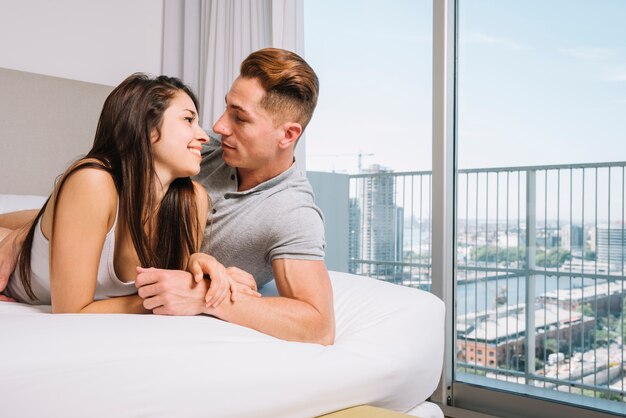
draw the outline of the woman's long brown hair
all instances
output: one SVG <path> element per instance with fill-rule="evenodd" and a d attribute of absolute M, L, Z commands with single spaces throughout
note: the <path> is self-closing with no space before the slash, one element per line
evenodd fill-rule
<path fill-rule="evenodd" d="M 163 115 L 176 92 L 185 92 L 198 108 L 197 98 L 179 79 L 165 76 L 152 78 L 138 72 L 130 76 L 112 91 L 105 101 L 98 124 L 93 145 L 88 154 L 68 169 L 57 184 L 51 242 L 54 238 L 56 207 L 63 185 L 69 176 L 76 171 L 85 168 L 94 168 L 104 170 L 112 176 L 119 197 L 119 212 L 118 219 L 128 230 L 141 265 L 145 267 L 153 267 L 171 269 L 185 269 L 189 255 L 198 250 L 202 239 L 193 183 L 189 177 L 175 179 L 170 185 L 161 202 L 157 202 L 156 191 L 157 178 L 154 168 L 151 139 L 152 132 L 157 132 L 159 139 Z M 35 229 L 49 202 L 49 197 L 29 229 L 18 257 L 17 267 L 24 288 L 31 299 L 36 300 L 31 284 L 31 253 Z"/>

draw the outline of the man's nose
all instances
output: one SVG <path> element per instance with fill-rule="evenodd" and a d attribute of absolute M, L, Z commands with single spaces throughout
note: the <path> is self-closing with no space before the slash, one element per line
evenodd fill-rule
<path fill-rule="evenodd" d="M 229 136 L 231 134 L 231 130 L 226 122 L 226 114 L 224 113 L 213 126 L 213 131 L 220 134 L 225 136 Z"/>

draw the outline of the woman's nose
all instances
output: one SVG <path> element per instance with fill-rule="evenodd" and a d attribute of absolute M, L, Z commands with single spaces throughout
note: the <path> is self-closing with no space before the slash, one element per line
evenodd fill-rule
<path fill-rule="evenodd" d="M 204 129 L 202 127 L 198 126 L 196 135 L 196 139 L 202 143 L 206 143 L 209 142 L 210 139 L 208 135 Z"/>

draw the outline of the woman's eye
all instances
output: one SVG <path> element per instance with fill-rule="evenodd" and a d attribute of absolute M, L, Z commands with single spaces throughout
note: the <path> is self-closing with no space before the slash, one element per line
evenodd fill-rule
<path fill-rule="evenodd" d="M 193 118 L 191 117 L 185 117 L 184 119 L 190 123 L 190 125 L 193 121 Z"/>

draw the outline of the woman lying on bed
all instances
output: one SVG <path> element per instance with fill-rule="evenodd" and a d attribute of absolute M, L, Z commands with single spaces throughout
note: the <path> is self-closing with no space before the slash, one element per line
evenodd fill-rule
<path fill-rule="evenodd" d="M 223 266 L 213 259 L 203 256 L 199 262 L 191 255 L 199 250 L 207 217 L 209 202 L 205 189 L 189 178 L 200 171 L 201 145 L 209 139 L 198 123 L 197 100 L 189 88 L 177 79 L 164 76 L 150 78 L 142 74 L 135 74 L 123 81 L 107 98 L 101 113 L 92 149 L 86 156 L 71 166 L 59 179 L 52 194 L 28 229 L 10 232 L 6 242 L 23 242 L 16 269 L 7 286 L 7 295 L 21 302 L 32 304 L 51 304 L 53 313 L 87 312 L 92 313 L 146 313 L 133 282 L 139 265 L 171 269 L 183 269 L 195 263 L 199 275 L 198 263 L 213 263 L 206 269 L 211 272 L 210 298 L 213 303 L 218 303 L 228 296 L 235 297 L 238 284 L 231 279 Z M 0 240 L 9 232 L 0 230 Z"/>

